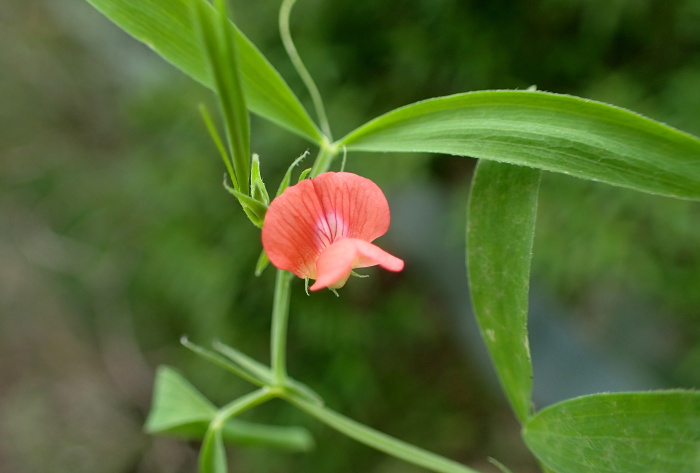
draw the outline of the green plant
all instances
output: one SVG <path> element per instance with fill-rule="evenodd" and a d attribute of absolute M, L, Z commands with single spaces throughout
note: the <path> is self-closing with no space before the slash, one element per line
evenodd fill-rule
<path fill-rule="evenodd" d="M 541 169 L 648 193 L 692 200 L 700 199 L 700 140 L 624 109 L 579 98 L 530 90 L 472 92 L 417 102 L 380 116 L 334 141 L 320 95 L 291 41 L 288 24 L 294 0 L 284 0 L 280 10 L 280 30 L 286 48 L 313 101 L 318 123 L 314 122 L 279 74 L 228 18 L 223 0 L 212 6 L 204 0 L 88 0 L 100 11 L 196 80 L 213 89 L 218 98 L 226 137 L 221 139 L 206 109 L 203 116 L 226 166 L 230 183 L 225 183 L 253 224 L 262 228 L 271 197 L 261 177 L 259 157 L 250 158 L 248 111 L 256 114 L 304 138 L 319 149 L 309 174 L 312 178 L 328 171 L 337 156 L 359 152 L 428 152 L 474 157 L 480 159 L 471 188 L 466 248 L 473 305 L 481 332 L 513 412 L 522 425 L 524 441 L 548 472 L 570 473 L 594 471 L 635 472 L 694 472 L 700 468 L 700 395 L 683 390 L 640 393 L 598 394 L 566 401 L 534 413 L 531 400 L 532 371 L 527 332 L 530 265 Z M 158 372 L 153 410 L 146 426 L 150 432 L 204 439 L 200 457 L 201 472 L 219 472 L 227 470 L 224 443 L 249 441 L 303 450 L 312 444 L 304 430 L 242 424 L 233 417 L 271 399 L 282 399 L 354 439 L 412 463 L 437 472 L 467 472 L 475 470 L 407 444 L 351 420 L 327 408 L 317 394 L 287 374 L 285 346 L 292 274 L 278 269 L 272 316 L 271 363 L 269 367 L 226 345 L 216 342 L 210 350 L 183 339 L 184 346 L 257 386 L 257 390 L 217 409 L 170 367 Z M 291 184 L 294 161 L 278 190 L 278 196 Z M 263 253 L 255 270 L 260 273 L 268 263 Z"/>

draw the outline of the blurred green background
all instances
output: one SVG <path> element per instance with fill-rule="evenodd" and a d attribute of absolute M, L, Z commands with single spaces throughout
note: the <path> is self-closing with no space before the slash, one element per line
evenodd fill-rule
<path fill-rule="evenodd" d="M 155 368 L 161 363 L 176 366 L 215 403 L 224 403 L 250 387 L 179 346 L 181 334 L 204 345 L 217 338 L 265 361 L 267 357 L 273 270 L 256 279 L 251 274 L 260 249 L 259 236 L 221 185 L 223 169 L 196 110 L 199 103 L 213 104 L 212 95 L 116 28 L 85 2 L 3 0 L 0 9 L 0 471 L 9 473 L 56 472 L 195 472 L 197 444 L 143 435 Z M 300 0 L 291 23 L 298 47 L 324 95 L 336 138 L 378 114 L 418 99 L 478 89 L 537 87 L 615 103 L 700 136 L 700 3 L 696 0 L 541 0 L 480 2 L 465 0 Z M 371 270 L 371 279 L 351 281 L 338 299 L 329 292 L 305 296 L 302 282 L 295 282 L 289 344 L 290 372 L 322 394 L 329 406 L 374 427 L 487 472 L 498 471 L 485 460 L 492 456 L 519 473 L 537 472 L 492 373 L 470 313 L 463 259 L 464 210 L 473 161 L 465 158 L 407 155 L 350 155 L 347 169 L 374 179 L 387 193 L 395 221 L 381 245 L 406 260 L 407 269 L 398 275 Z M 535 369 L 535 402 L 540 406 L 592 391 L 700 386 L 700 204 L 650 196 L 546 173 L 543 179 L 533 273 L 531 340 Z M 309 427 L 317 439 L 317 449 L 306 455 L 232 447 L 229 455 L 235 472 L 416 472 L 420 470 L 371 451 L 314 422 L 283 403 L 271 403 L 245 415 L 248 420 Z M 305 94 L 280 45 L 276 27 L 277 1 L 233 3 L 238 23 L 306 101 Z M 264 177 L 273 189 L 291 160 L 307 149 L 307 143 L 254 118 L 252 150 L 261 155 Z"/>

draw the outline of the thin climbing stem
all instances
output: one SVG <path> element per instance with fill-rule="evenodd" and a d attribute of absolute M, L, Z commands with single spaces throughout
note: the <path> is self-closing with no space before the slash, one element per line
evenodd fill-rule
<path fill-rule="evenodd" d="M 221 429 L 226 422 L 230 419 L 247 410 L 267 401 L 279 396 L 280 390 L 275 388 L 267 387 L 263 387 L 237 399 L 222 407 L 217 413 L 210 426 L 211 429 Z"/>
<path fill-rule="evenodd" d="M 279 26 L 281 38 L 284 46 L 294 67 L 304 83 L 310 95 L 322 130 L 325 135 L 327 140 L 332 140 L 332 135 L 322 99 L 318 89 L 313 79 L 303 63 L 291 37 L 290 28 L 290 17 L 292 8 L 297 0 L 283 0 L 279 14 Z"/>
<path fill-rule="evenodd" d="M 321 147 L 312 167 L 311 174 L 312 179 L 320 174 L 329 170 L 331 162 L 336 155 L 338 151 L 337 145 L 329 145 L 324 142 Z"/>
<path fill-rule="evenodd" d="M 284 385 L 287 381 L 286 358 L 286 347 L 287 331 L 290 299 L 291 273 L 283 270 L 278 270 L 277 272 L 275 289 L 273 303 L 272 320 L 271 341 L 271 358 L 273 377 L 277 385 Z"/>
<path fill-rule="evenodd" d="M 427 469 L 437 473 L 481 473 L 472 468 L 405 442 L 378 431 L 335 412 L 322 405 L 313 404 L 287 392 L 280 395 L 287 401 L 334 429 L 353 439 L 370 447 L 407 462 Z"/>

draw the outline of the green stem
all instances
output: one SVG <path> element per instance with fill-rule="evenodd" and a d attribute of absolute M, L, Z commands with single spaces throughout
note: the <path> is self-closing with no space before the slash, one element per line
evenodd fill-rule
<path fill-rule="evenodd" d="M 325 407 L 314 404 L 285 392 L 282 397 L 302 410 L 347 436 L 361 443 L 407 462 L 438 473 L 480 473 L 464 465 L 427 451 L 387 435 L 339 414 Z"/>
<path fill-rule="evenodd" d="M 239 398 L 231 402 L 219 410 L 210 425 L 210 430 L 218 430 L 222 429 L 226 421 L 247 410 L 279 396 L 281 392 L 278 388 L 264 387 Z"/>
<path fill-rule="evenodd" d="M 273 303 L 272 320 L 271 341 L 271 359 L 273 378 L 278 385 L 284 385 L 287 379 L 286 362 L 286 344 L 291 282 L 291 273 L 283 270 L 278 270 L 277 272 L 275 289 Z"/>
<path fill-rule="evenodd" d="M 323 132 L 328 140 L 332 140 L 330 128 L 320 93 L 313 79 L 303 63 L 292 40 L 289 26 L 292 7 L 296 2 L 296 0 L 283 0 L 279 14 L 279 28 L 282 41 L 293 65 L 307 88 L 313 103 Z"/>
<path fill-rule="evenodd" d="M 328 171 L 328 170 L 333 159 L 337 153 L 337 146 L 328 144 L 325 141 L 321 146 L 318 154 L 314 162 L 311 173 L 311 178 L 315 177 L 324 172 Z"/>

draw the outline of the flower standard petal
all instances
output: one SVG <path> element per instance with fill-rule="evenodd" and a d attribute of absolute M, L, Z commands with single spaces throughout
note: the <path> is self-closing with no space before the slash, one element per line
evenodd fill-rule
<path fill-rule="evenodd" d="M 352 173 L 342 172 L 329 172 L 320 175 L 313 180 L 316 193 L 335 237 L 343 236 L 352 238 L 356 238 L 370 242 L 386 233 L 390 224 L 390 212 L 386 198 L 380 188 L 371 180 Z"/>
<path fill-rule="evenodd" d="M 313 291 L 327 287 L 338 288 L 344 285 L 351 273 L 351 269 L 379 265 L 391 271 L 401 271 L 404 266 L 404 262 L 373 244 L 360 239 L 348 238 L 341 238 L 322 251 L 316 263 L 317 280 L 309 289 Z"/>
<path fill-rule="evenodd" d="M 304 180 L 299 183 L 286 189 L 283 193 L 272 201 L 265 217 L 262 232 L 262 242 L 266 253 L 273 265 L 280 269 L 287 270 L 302 278 L 315 277 L 315 262 L 322 248 L 317 227 L 318 218 L 323 218 L 323 210 L 314 190 L 314 186 L 311 180 Z"/>

